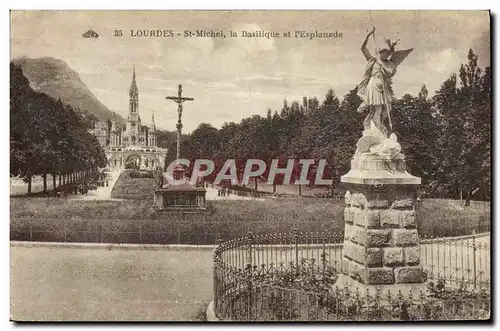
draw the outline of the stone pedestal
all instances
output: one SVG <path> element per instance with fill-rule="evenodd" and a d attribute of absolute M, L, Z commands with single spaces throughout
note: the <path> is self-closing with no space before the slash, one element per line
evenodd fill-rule
<path fill-rule="evenodd" d="M 349 190 L 345 195 L 346 206 L 344 214 L 345 230 L 342 261 L 342 273 L 336 283 L 338 287 L 348 286 L 353 292 L 358 288 L 363 294 L 367 290 L 374 293 L 378 290 L 397 294 L 400 289 L 403 295 L 411 290 L 414 294 L 425 290 L 422 267 L 420 265 L 420 251 L 415 208 L 416 188 L 420 183 L 420 178 L 411 175 L 407 172 L 403 156 L 390 160 L 383 160 L 378 155 L 366 153 L 353 157 L 349 173 L 341 177 L 341 181 L 347 184 Z"/>
<path fill-rule="evenodd" d="M 191 184 L 187 178 L 184 178 L 184 168 L 180 165 L 176 165 L 174 169 L 172 178 L 165 178 L 162 174 L 158 179 L 154 193 L 154 208 L 160 211 L 189 213 L 192 212 L 207 212 L 208 210 L 206 204 L 206 189 L 203 187 L 196 187 Z"/>
<path fill-rule="evenodd" d="M 172 212 L 204 212 L 208 211 L 206 204 L 206 189 L 199 187 L 195 187 L 186 180 L 184 183 L 173 185 L 169 182 L 160 189 L 155 189 L 154 196 L 154 207 L 156 210 Z"/>

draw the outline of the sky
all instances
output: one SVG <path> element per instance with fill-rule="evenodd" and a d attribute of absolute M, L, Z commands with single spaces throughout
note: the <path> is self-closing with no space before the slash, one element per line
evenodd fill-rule
<path fill-rule="evenodd" d="M 177 118 L 177 105 L 164 97 L 177 94 L 177 84 L 183 84 L 183 94 L 196 100 L 184 103 L 183 122 L 185 132 L 190 132 L 203 122 L 219 127 L 225 122 L 238 122 L 243 118 L 281 109 L 284 99 L 290 103 L 303 97 L 316 97 L 321 101 L 331 87 L 340 98 L 361 82 L 365 61 L 359 47 L 371 25 L 376 27 L 376 44 L 381 47 L 385 38 L 400 39 L 396 49 L 415 49 L 399 67 L 392 82 L 396 97 L 408 93 L 416 95 L 424 83 L 432 95 L 449 76 L 458 71 L 460 64 L 466 62 L 468 49 L 472 47 L 479 57 L 479 65 L 483 67 L 490 64 L 490 24 L 488 11 L 215 11 L 11 11 L 11 59 L 23 56 L 33 58 L 49 56 L 63 60 L 80 75 L 81 79 L 104 105 L 126 118 L 128 111 L 128 91 L 135 65 L 139 92 L 139 111 L 144 124 L 149 125 L 153 111 L 158 128 L 174 131 Z M 184 38 L 184 30 L 205 30 L 222 31 L 228 38 Z M 342 38 L 294 38 L 294 31 L 341 32 Z M 174 30 L 174 37 L 133 37 L 130 30 Z M 242 31 L 280 32 L 281 38 L 261 38 L 241 37 Z M 96 39 L 84 39 L 81 35 L 91 28 L 101 36 Z M 237 38 L 229 37 L 229 30 L 239 33 Z M 115 37 L 114 30 L 122 30 L 123 36 Z M 290 38 L 281 36 L 288 30 L 293 34 Z M 373 49 L 374 43 L 370 39 L 369 48 Z"/>

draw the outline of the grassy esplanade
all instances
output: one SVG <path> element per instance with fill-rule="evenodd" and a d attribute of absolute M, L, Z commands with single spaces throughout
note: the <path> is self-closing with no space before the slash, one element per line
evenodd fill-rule
<path fill-rule="evenodd" d="M 201 214 L 164 214 L 156 212 L 152 209 L 152 202 L 148 200 L 102 201 L 85 201 L 50 198 L 11 198 L 11 240 L 126 243 L 161 244 L 214 244 L 218 238 L 224 240 L 244 236 L 251 230 L 254 234 L 263 233 L 290 232 L 294 227 L 303 232 L 320 232 L 329 231 L 339 233 L 343 231 L 343 201 L 317 198 L 286 198 L 249 201 L 210 201 L 209 206 L 210 212 Z M 470 207 L 462 208 L 457 200 L 423 200 L 418 206 L 420 237 L 445 237 L 471 234 L 473 229 L 477 232 L 489 231 L 490 221 L 490 206 L 488 202 L 472 202 Z"/>

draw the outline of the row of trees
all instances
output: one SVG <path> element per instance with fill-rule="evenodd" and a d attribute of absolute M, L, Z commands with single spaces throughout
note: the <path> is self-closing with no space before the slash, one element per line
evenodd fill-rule
<path fill-rule="evenodd" d="M 54 188 L 56 185 L 55 180 L 57 176 L 65 178 L 74 178 L 74 174 L 97 169 L 106 165 L 106 156 L 98 141 L 89 131 L 93 121 L 83 113 L 74 109 L 70 106 L 64 104 L 59 100 L 55 100 L 47 95 L 33 90 L 28 80 L 23 74 L 22 68 L 16 64 L 10 63 L 10 175 L 22 177 L 28 184 L 28 193 L 31 193 L 31 181 L 33 176 L 41 175 L 44 180 L 44 192 L 47 188 L 47 174 L 52 175 Z"/>
<path fill-rule="evenodd" d="M 394 130 L 407 158 L 410 172 L 422 178 L 429 196 L 464 197 L 479 199 L 489 199 L 491 182 L 491 72 L 489 67 L 482 69 L 478 67 L 477 57 L 471 49 L 468 55 L 468 63 L 461 66 L 458 76 L 454 74 L 442 84 L 441 88 L 431 98 L 424 84 L 417 96 L 407 94 L 393 103 L 393 115 Z M 359 114 L 356 110 L 361 101 L 355 88 L 340 100 L 330 89 L 322 102 L 315 98 L 304 97 L 302 102 L 295 101 L 290 104 L 285 101 L 281 110 L 273 112 L 269 109 L 265 117 L 255 115 L 244 119 L 239 123 L 226 123 L 219 129 L 205 123 L 183 138 L 181 156 L 189 159 L 204 158 L 214 160 L 218 171 L 226 159 L 236 159 L 240 176 L 244 169 L 244 160 L 256 158 L 267 161 L 277 158 L 283 160 L 291 158 L 327 159 L 328 164 L 324 177 L 334 179 L 334 186 L 339 184 L 341 175 L 349 170 L 349 163 L 355 151 L 355 144 L 362 131 L 362 122 L 366 114 Z M 166 164 L 175 159 L 175 139 L 171 140 Z M 300 172 L 297 167 L 293 173 L 296 178 Z"/>

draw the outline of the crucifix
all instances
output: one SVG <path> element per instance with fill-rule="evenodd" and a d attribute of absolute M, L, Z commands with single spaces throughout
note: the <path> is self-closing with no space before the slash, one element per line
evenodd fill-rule
<path fill-rule="evenodd" d="M 178 105 L 178 122 L 176 126 L 177 130 L 177 146 L 176 159 L 179 160 L 180 158 L 180 144 L 181 136 L 182 124 L 181 119 L 183 108 L 182 103 L 186 101 L 190 101 L 194 100 L 194 98 L 186 97 L 182 97 L 182 85 L 178 84 L 178 96 L 167 96 L 166 99 L 171 100 L 177 103 Z"/>

